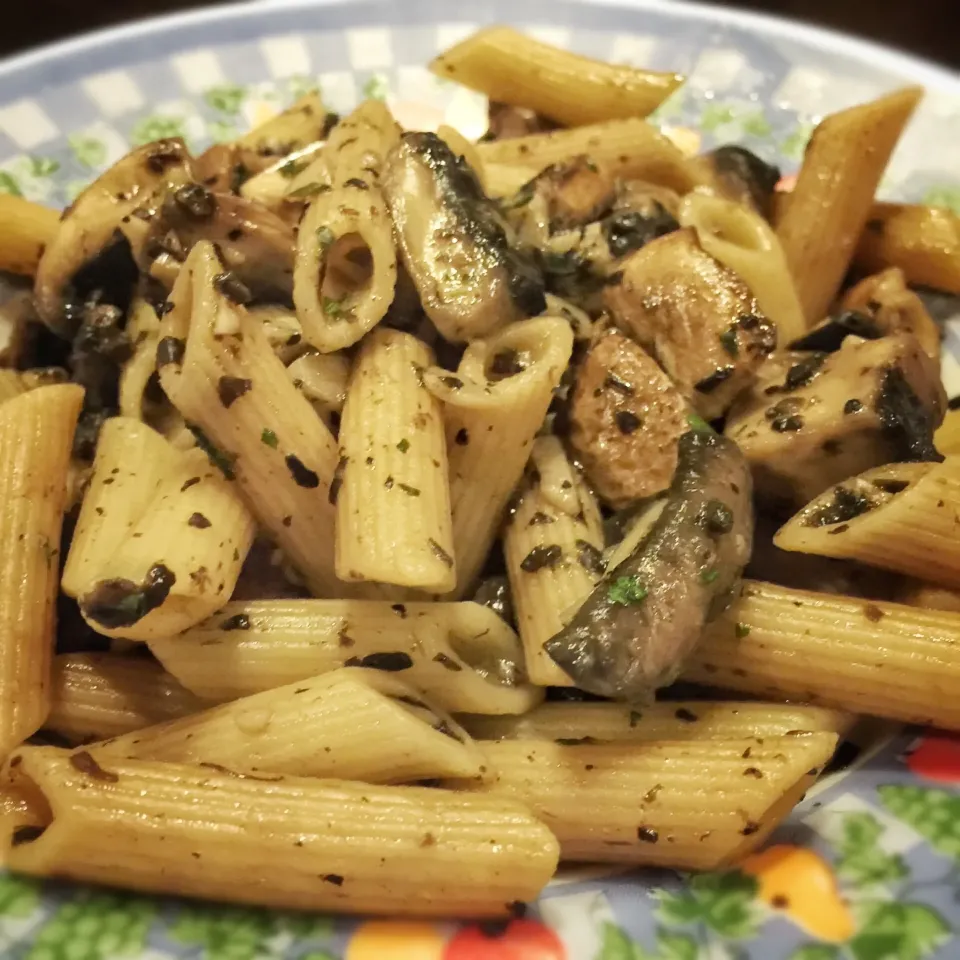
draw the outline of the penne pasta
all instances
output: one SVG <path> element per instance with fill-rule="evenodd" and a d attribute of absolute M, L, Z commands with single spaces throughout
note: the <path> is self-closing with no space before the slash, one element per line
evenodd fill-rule
<path fill-rule="evenodd" d="M 338 576 L 344 580 L 369 580 L 441 593 L 454 589 L 456 576 L 443 415 L 440 402 L 426 389 L 422 372 L 434 362 L 433 352 L 415 336 L 395 330 L 379 329 L 366 338 L 355 361 L 340 426 L 340 460 L 336 471 L 340 487 L 330 493 L 337 506 L 336 546 Z"/>
<path fill-rule="evenodd" d="M 594 60 L 540 42 L 506 26 L 495 26 L 477 32 L 443 53 L 431 63 L 429 69 L 443 79 L 452 80 L 485 94 L 492 100 L 526 107 L 566 127 L 613 120 L 648 116 L 684 81 L 678 74 L 657 72 Z"/>
<path fill-rule="evenodd" d="M 875 192 L 898 139 L 922 96 L 920 88 L 906 88 L 878 99 L 826 117 L 817 127 L 806 150 L 798 181 L 783 215 L 777 220 L 776 228 L 808 325 L 818 323 L 827 313 L 853 258 L 854 250 L 868 220 Z"/>
<path fill-rule="evenodd" d="M 233 488 L 201 450 L 193 450 L 181 455 L 168 475 L 161 480 L 145 508 L 111 553 L 105 555 L 78 599 L 83 617 L 93 629 L 107 636 L 141 641 L 177 634 L 209 617 L 230 599 L 255 533 L 254 519 Z"/>
<path fill-rule="evenodd" d="M 188 716 L 136 731 L 87 747 L 99 761 L 106 757 L 136 758 L 225 767 L 251 773 L 266 773 L 338 778 L 373 783 L 401 783 L 446 776 L 477 776 L 485 772 L 484 757 L 463 729 L 448 715 L 426 703 L 412 687 L 377 670 L 347 668 L 259 693 Z"/>
<path fill-rule="evenodd" d="M 506 916 L 512 903 L 534 898 L 556 870 L 558 851 L 554 836 L 519 804 L 492 797 L 462 795 L 429 788 L 380 786 L 279 775 L 264 779 L 216 769 L 140 760 L 105 760 L 102 765 L 89 754 L 34 747 L 21 749 L 7 767 L 15 788 L 25 789 L 33 800 L 4 818 L 17 841 L 7 858 L 13 872 L 101 883 L 152 893 L 168 893 L 278 908 L 422 916 Z"/>
<path fill-rule="evenodd" d="M 806 732 L 827 732 L 843 735 L 852 725 L 855 717 L 837 710 L 790 704 L 703 700 L 683 702 L 656 702 L 643 706 L 606 702 L 551 702 L 542 704 L 528 713 L 515 717 L 463 716 L 459 718 L 470 734 L 480 740 L 542 740 L 565 743 L 604 741 L 695 741 L 779 737 Z"/>
<path fill-rule="evenodd" d="M 488 195 L 499 199 L 511 197 L 535 176 L 538 171 L 533 170 L 528 166 L 483 160 L 478 154 L 477 160 L 480 166 L 473 168 L 482 171 L 482 176 L 485 189 Z"/>
<path fill-rule="evenodd" d="M 950 210 L 942 207 L 885 203 L 874 203 L 854 252 L 854 266 L 867 273 L 873 273 L 892 267 L 901 268 L 909 284 L 925 286 L 960 295 L 960 218 Z"/>
<path fill-rule="evenodd" d="M 55 239 L 59 226 L 59 215 L 56 211 L 20 197 L 5 193 L 0 196 L 0 221 L 4 226 L 0 241 L 0 270 L 29 277 L 34 275 L 44 250 Z"/>
<path fill-rule="evenodd" d="M 937 450 L 945 456 L 954 456 L 960 454 L 960 409 L 948 409 L 940 426 L 934 434 L 934 444 Z"/>
<path fill-rule="evenodd" d="M 806 322 L 780 242 L 776 234 L 762 217 L 744 205 L 705 194 L 691 193 L 681 200 L 678 213 L 679 222 L 696 230 L 699 243 L 707 253 L 737 274 L 752 292 L 762 313 L 776 324 L 779 343 L 785 345 L 802 336 L 806 329 Z"/>
<path fill-rule="evenodd" d="M 494 164 L 528 168 L 531 176 L 549 166 L 585 154 L 594 163 L 608 170 L 611 176 L 646 181 L 668 187 L 682 194 L 708 182 L 709 178 L 670 141 L 652 125 L 641 119 L 627 119 L 478 144 L 478 151 L 485 169 Z"/>
<path fill-rule="evenodd" d="M 893 597 L 897 602 L 929 609 L 955 612 L 960 614 L 960 589 L 951 589 L 917 580 L 906 578 L 900 585 Z"/>
<path fill-rule="evenodd" d="M 161 486 L 175 468 L 176 456 L 162 436 L 138 420 L 126 416 L 107 419 L 101 430 L 97 445 L 92 475 L 80 510 L 61 579 L 62 590 L 69 596 L 76 598 L 91 589 L 100 571 L 116 554 L 121 545 L 131 534 Z"/>
<path fill-rule="evenodd" d="M 564 627 L 602 576 L 604 545 L 599 507 L 585 483 L 568 462 L 559 440 L 554 437 L 542 437 L 534 441 L 530 469 L 506 522 L 503 537 L 503 549 L 520 636 L 523 643 L 528 675 L 533 683 L 543 686 L 573 686 L 572 681 L 543 650 L 544 644 Z M 557 465 L 570 477 L 555 485 L 561 494 L 572 493 L 575 504 L 571 509 L 555 495 L 552 503 L 547 484 Z"/>
<path fill-rule="evenodd" d="M 342 409 L 345 402 L 350 375 L 350 361 L 344 354 L 323 354 L 309 349 L 287 366 L 287 372 L 295 386 L 310 402 L 316 412 L 331 429 L 339 430 Z"/>
<path fill-rule="evenodd" d="M 818 733 L 757 739 L 565 745 L 543 740 L 482 741 L 480 745 L 497 773 L 488 783 L 470 782 L 465 788 L 523 803 L 557 836 L 564 861 L 615 862 L 639 865 L 670 865 L 683 869 L 717 869 L 733 864 L 768 836 L 831 757 L 838 740 L 833 733 Z"/>
<path fill-rule="evenodd" d="M 221 702 L 308 678 L 345 666 L 377 667 L 392 672 L 450 712 L 522 714 L 543 699 L 542 691 L 526 683 L 522 671 L 522 651 L 513 630 L 489 609 L 475 603 L 420 603 L 394 604 L 384 601 L 234 601 L 210 621 L 181 635 L 151 642 L 151 650 L 178 681 L 201 697 Z"/>
<path fill-rule="evenodd" d="M 739 600 L 716 623 L 707 628 L 700 646 L 683 673 L 687 680 L 762 697 L 802 701 L 831 708 L 949 729 L 960 729 L 960 659 L 955 655 L 960 642 L 960 615 L 897 604 L 794 589 L 745 580 Z"/>
<path fill-rule="evenodd" d="M 287 155 L 294 151 L 302 149 L 321 139 L 330 115 L 323 103 L 319 92 L 313 91 L 305 94 L 289 107 L 237 138 L 235 143 L 239 146 L 251 149 L 263 156 L 278 155 Z"/>
<path fill-rule="evenodd" d="M 572 351 L 573 337 L 568 321 L 555 317 L 543 317 L 513 324 L 487 340 L 473 341 L 463 356 L 456 375 L 435 368 L 423 375 L 428 388 L 445 403 L 445 412 L 457 580 L 451 599 L 462 598 L 473 585 L 494 539 L 509 498 L 520 479 L 532 445 Z M 496 371 L 498 366 L 506 357 L 515 360 L 506 377 Z"/>
<path fill-rule="evenodd" d="M 240 196 L 258 203 L 282 215 L 286 213 L 284 206 L 292 180 L 307 169 L 319 156 L 326 146 L 325 141 L 319 140 L 285 154 L 275 163 L 246 180 L 240 186 Z"/>
<path fill-rule="evenodd" d="M 59 654 L 53 658 L 50 713 L 43 727 L 75 743 L 121 736 L 151 725 L 195 713 L 207 704 L 184 688 L 152 659 L 108 653 Z"/>
<path fill-rule="evenodd" d="M 5 402 L 0 409 L 0 541 L 4 546 L 0 556 L 0 753 L 3 757 L 40 728 L 49 713 L 51 696 L 50 665 L 54 643 L 59 547 L 67 489 L 67 476 L 73 439 L 84 393 L 77 385 L 53 385 L 37 389 Z"/>
<path fill-rule="evenodd" d="M 246 502 L 313 591 L 319 594 L 343 595 L 346 589 L 334 572 L 334 508 L 328 497 L 338 457 L 335 439 L 290 380 L 283 365 L 270 348 L 261 325 L 252 320 L 242 307 L 228 300 L 216 287 L 221 267 L 210 243 L 196 245 L 170 298 L 175 307 L 163 317 L 161 348 L 166 340 L 169 362 L 160 366 L 161 385 L 188 422 L 199 428 L 210 453 L 228 478 L 234 478 Z"/>
<path fill-rule="evenodd" d="M 867 565 L 889 569 L 951 588 L 960 588 L 960 545 L 953 530 L 960 521 L 960 457 L 953 456 L 940 463 L 892 464 L 867 471 L 832 488 L 802 509 L 778 531 L 773 541 L 779 549 L 859 561 Z"/>
<path fill-rule="evenodd" d="M 293 297 L 305 340 L 322 353 L 330 353 L 355 344 L 382 319 L 393 300 L 397 277 L 397 262 L 391 222 L 384 199 L 378 188 L 365 180 L 354 178 L 345 185 L 319 194 L 310 203 L 298 231 Z"/>

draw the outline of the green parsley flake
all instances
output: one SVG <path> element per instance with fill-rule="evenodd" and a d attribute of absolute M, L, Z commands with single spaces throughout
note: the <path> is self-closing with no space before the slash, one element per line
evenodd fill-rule
<path fill-rule="evenodd" d="M 719 571 L 715 568 L 709 568 L 702 571 L 700 575 L 700 579 L 703 584 L 711 584 L 719 577 Z"/>
<path fill-rule="evenodd" d="M 406 453 L 409 449 L 410 445 L 409 441 L 405 438 L 396 444 L 397 449 L 402 453 Z"/>
<path fill-rule="evenodd" d="M 340 319 L 346 316 L 346 311 L 344 305 L 346 297 L 337 299 L 325 297 L 322 300 L 322 308 L 324 313 L 331 318 Z"/>
<path fill-rule="evenodd" d="M 714 432 L 710 424 L 702 417 L 695 413 L 692 413 L 687 416 L 687 423 L 691 430 L 697 432 Z"/>
<path fill-rule="evenodd" d="M 316 229 L 316 236 L 317 242 L 321 249 L 325 249 L 333 243 L 335 238 L 331 230 L 328 227 L 324 226 Z"/>
<path fill-rule="evenodd" d="M 746 638 L 751 632 L 751 628 L 746 624 L 741 622 L 737 622 L 735 628 L 735 634 L 738 639 Z"/>
<path fill-rule="evenodd" d="M 613 581 L 608 590 L 607 597 L 610 602 L 626 606 L 643 604 L 648 595 L 648 588 L 635 576 L 622 576 Z"/>
<path fill-rule="evenodd" d="M 264 428 L 261 434 L 261 442 L 275 450 L 278 445 L 278 438 L 274 431 L 273 431 L 268 428 Z"/>

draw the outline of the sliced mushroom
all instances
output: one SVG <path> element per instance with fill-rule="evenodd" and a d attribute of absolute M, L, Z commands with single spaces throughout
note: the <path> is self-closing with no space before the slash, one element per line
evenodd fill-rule
<path fill-rule="evenodd" d="M 919 296 L 907 287 L 903 271 L 895 266 L 860 281 L 843 297 L 842 306 L 846 309 L 860 312 L 874 322 L 883 335 L 905 332 L 914 335 L 932 359 L 939 362 L 940 354 L 940 330 Z"/>
<path fill-rule="evenodd" d="M 154 258 L 154 263 L 165 256 L 181 263 L 197 241 L 208 240 L 217 246 L 226 270 L 230 271 L 248 288 L 250 296 L 259 300 L 287 303 L 291 301 L 295 250 L 295 229 L 275 214 L 256 203 L 232 194 L 214 194 L 198 183 L 188 183 L 170 192 L 162 204 L 161 214 L 153 223 L 152 240 L 145 247 L 145 256 Z M 158 273 L 151 267 L 154 277 Z"/>
<path fill-rule="evenodd" d="M 776 328 L 761 312 L 755 299 L 740 277 L 701 249 L 694 230 L 686 227 L 648 243 L 624 259 L 619 284 L 606 286 L 603 299 L 614 320 L 655 357 L 680 390 L 705 418 L 712 419 L 721 415 L 740 391 L 752 384 L 757 370 L 776 345 Z"/>
<path fill-rule="evenodd" d="M 148 144 L 127 154 L 78 196 L 72 205 L 65 210 L 58 234 L 45 250 L 37 269 L 35 284 L 36 306 L 41 319 L 56 332 L 65 337 L 72 336 L 80 322 L 79 312 L 69 308 L 86 301 L 95 290 L 101 290 L 100 300 L 125 308 L 129 303 L 137 273 L 131 254 L 135 257 L 149 230 L 148 224 L 155 216 L 154 196 L 162 189 L 189 181 L 192 176 L 191 161 L 182 140 L 168 139 Z"/>
<path fill-rule="evenodd" d="M 590 346 L 578 367 L 569 409 L 569 440 L 590 482 L 601 498 L 616 509 L 622 509 L 639 499 L 655 495 L 669 487 L 677 465 L 677 447 L 680 436 L 687 430 L 688 404 L 663 371 L 641 347 L 616 330 L 607 330 Z"/>
<path fill-rule="evenodd" d="M 488 109 L 488 132 L 485 136 L 484 140 L 496 140 L 509 139 L 557 129 L 559 125 L 527 107 L 517 106 L 497 101 L 490 101 Z"/>
<path fill-rule="evenodd" d="M 488 335 L 512 321 L 539 314 L 545 307 L 543 281 L 530 255 L 518 249 L 496 204 L 485 195 L 473 170 L 433 133 L 407 133 L 387 157 L 381 183 L 394 223 L 403 262 L 418 291 L 426 313 L 447 339 L 459 341 Z"/>
<path fill-rule="evenodd" d="M 750 553 L 753 533 L 753 512 L 749 469 L 735 444 L 714 433 L 704 424 L 684 434 L 679 441 L 678 468 L 664 507 L 632 554 L 604 576 L 570 623 L 544 646 L 548 653 L 580 688 L 599 695 L 638 701 L 648 699 L 656 688 L 672 682 L 699 639 L 704 625 L 721 613 L 729 604 Z"/>
<path fill-rule="evenodd" d="M 768 163 L 749 150 L 739 145 L 724 145 L 706 154 L 704 158 L 710 169 L 719 192 L 728 198 L 752 207 L 766 218 L 770 215 L 774 190 L 781 177 L 781 171 L 775 166 Z"/>
<path fill-rule="evenodd" d="M 811 500 L 829 487 L 861 471 L 889 462 L 940 460 L 931 439 L 945 412 L 946 398 L 935 364 L 912 335 L 901 334 L 870 341 L 847 340 L 835 354 L 796 354 L 772 359 L 752 390 L 742 396 L 729 413 L 725 433 L 741 447 L 753 470 L 758 495 L 771 504 L 789 509 Z"/>

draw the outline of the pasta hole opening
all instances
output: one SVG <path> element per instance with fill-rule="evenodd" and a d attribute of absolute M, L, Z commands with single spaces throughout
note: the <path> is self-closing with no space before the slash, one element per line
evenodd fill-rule
<path fill-rule="evenodd" d="M 370 289 L 374 275 L 374 261 L 372 252 L 360 234 L 353 232 L 337 237 L 330 245 L 326 253 L 326 264 L 321 285 L 321 296 L 324 304 L 340 304 L 363 295 Z"/>
<path fill-rule="evenodd" d="M 497 649 L 495 645 L 488 646 L 484 643 L 485 637 L 450 632 L 448 643 L 455 656 L 483 679 L 491 684 L 501 686 L 514 686 L 527 681 L 519 658 L 515 659 L 503 655 L 504 651 Z"/>
<path fill-rule="evenodd" d="M 731 207 L 731 216 L 719 216 L 710 211 L 699 226 L 718 240 L 750 251 L 759 252 L 765 250 L 765 245 L 748 218 L 742 215 L 738 210 L 735 214 Z"/>
<path fill-rule="evenodd" d="M 11 851 L 36 843 L 54 823 L 55 816 L 52 808 L 41 788 L 31 779 L 25 775 L 21 774 L 15 777 L 14 784 L 6 789 L 2 808 L 7 828 L 6 843 Z"/>

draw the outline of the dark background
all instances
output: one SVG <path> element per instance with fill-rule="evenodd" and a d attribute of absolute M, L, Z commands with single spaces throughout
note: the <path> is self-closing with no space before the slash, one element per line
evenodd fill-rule
<path fill-rule="evenodd" d="M 955 67 L 960 67 L 960 41 L 955 28 L 960 26 L 960 0 L 791 0 L 738 0 L 732 5 L 806 20 L 874 39 Z M 42 0 L 38 3 L 27 0 L 2 0 L 4 9 L 0 34 L 0 56 L 77 33 L 142 17 L 200 6 L 196 0 Z"/>

